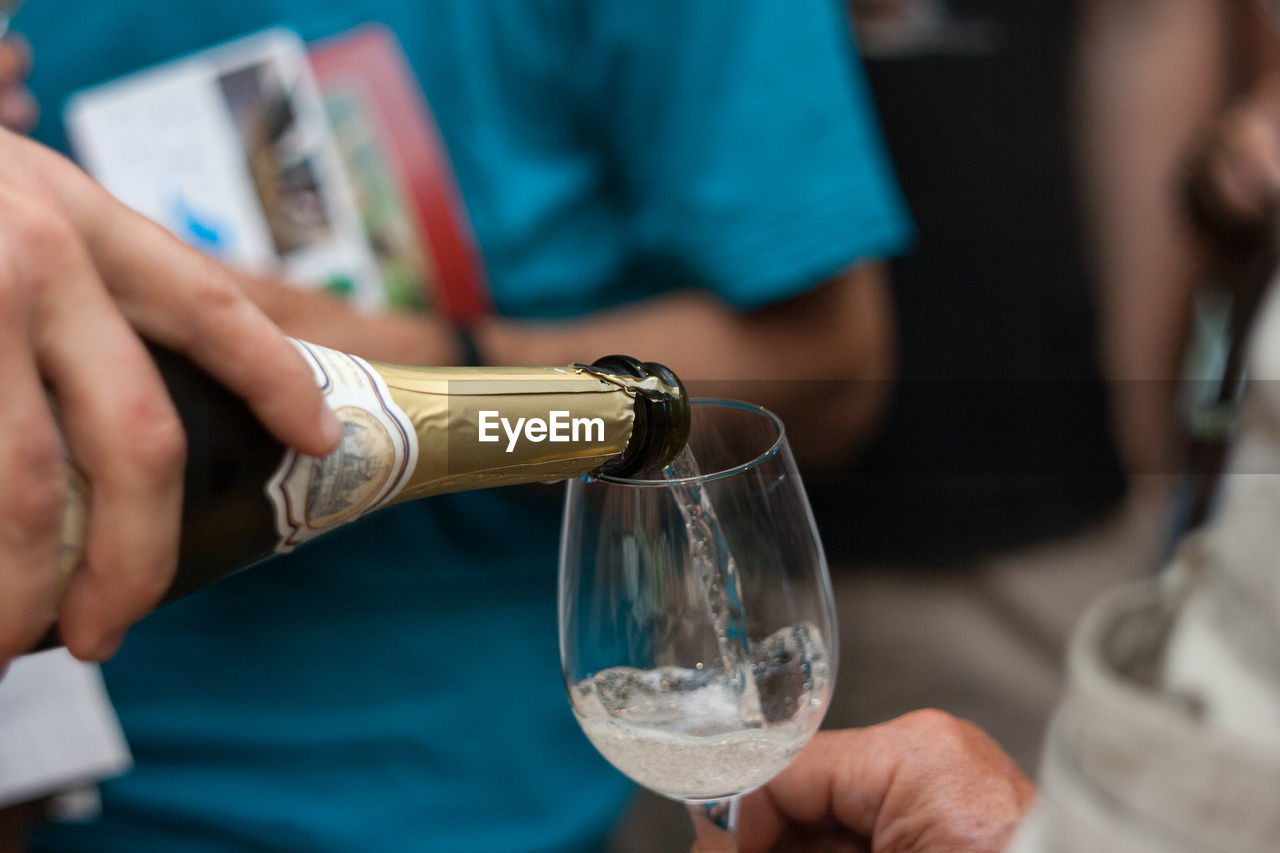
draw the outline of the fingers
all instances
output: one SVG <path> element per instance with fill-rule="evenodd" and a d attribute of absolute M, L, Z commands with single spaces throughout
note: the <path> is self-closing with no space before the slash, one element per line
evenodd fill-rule
<path fill-rule="evenodd" d="M 798 829 L 833 830 L 828 835 L 837 836 L 833 823 L 858 836 L 869 838 L 880 799 L 887 786 L 892 770 L 891 756 L 879 747 L 880 733 L 874 728 L 819 732 L 796 759 L 765 788 L 748 795 L 741 808 L 739 839 L 741 853 L 766 853 L 784 836 L 794 835 Z M 858 793 L 871 801 L 870 808 L 847 808 L 847 824 L 835 819 L 835 798 L 855 769 L 847 766 L 853 759 L 865 763 L 864 774 L 854 777 Z"/>
<path fill-rule="evenodd" d="M 58 615 L 62 639 L 72 653 L 82 659 L 101 660 L 113 655 L 129 626 L 155 607 L 170 585 L 177 559 L 185 452 L 185 433 L 160 377 L 144 347 L 109 300 L 83 249 L 72 244 L 66 266 L 57 275 L 58 299 L 44 299 L 38 309 L 38 362 L 58 401 L 63 429 L 71 454 L 91 484 L 91 508 L 85 542 L 85 562 L 67 590 Z"/>
<path fill-rule="evenodd" d="M 239 291 L 229 273 L 115 201 L 70 162 L 43 147 L 0 128 L 0 395 L 0 654 L 0 663 L 32 647 L 57 615 L 63 639 L 77 657 L 99 660 L 115 652 L 128 625 L 153 608 L 172 580 L 180 521 L 185 437 L 169 396 L 137 333 L 189 355 L 249 402 L 271 431 L 301 452 L 328 453 L 340 438 L 341 425 L 324 403 L 307 363 L 273 325 Z M 68 488 L 61 438 L 88 480 L 91 494 L 83 569 L 71 582 L 59 607 L 59 541 Z M 56 423 L 46 398 L 46 386 L 57 402 L 60 425 Z"/>
<path fill-rule="evenodd" d="M 8 144 L 25 146 L 76 225 L 109 292 L 130 324 L 149 339 L 186 355 L 248 403 L 267 429 L 284 443 L 308 455 L 326 455 L 336 447 L 342 435 L 341 423 L 327 406 L 307 364 L 276 327 L 241 290 L 232 272 L 174 237 L 162 227 L 122 205 L 68 161 L 45 148 L 24 140 L 8 139 Z"/>
<path fill-rule="evenodd" d="M 827 844 L 814 849 L 836 849 L 833 844 L 855 845 L 857 840 L 869 841 L 874 849 L 907 853 L 914 851 L 1000 851 L 1035 798 L 1034 787 L 1005 753 L 975 726 L 938 711 L 920 711 L 874 727 L 819 733 L 799 757 L 763 790 L 750 795 L 743 804 L 740 832 L 741 853 L 763 853 L 780 838 L 800 835 Z"/>
<path fill-rule="evenodd" d="M 159 226 L 109 201 L 114 208 L 103 226 L 91 232 L 89 246 L 97 265 L 125 316 L 146 336 L 191 358 L 235 393 L 245 399 L 268 430 L 285 443 L 309 455 L 323 455 L 333 450 L 341 436 L 341 425 L 325 402 L 300 354 L 242 292 L 232 274 L 222 266 L 176 240 Z"/>
<path fill-rule="evenodd" d="M 126 627 L 153 607 L 170 582 L 176 560 L 185 442 L 181 424 L 147 351 L 111 301 L 77 233 L 55 207 L 16 191 L 0 193 L 0 238 L 8 248 L 10 280 L 16 285 L 11 325 L 14 329 L 16 382 L 21 389 L 46 382 L 59 407 L 61 433 L 91 487 L 90 511 L 82 568 L 68 588 L 61 607 L 60 632 L 69 649 L 81 659 L 103 659 L 113 653 Z M 55 596 L 59 587 L 57 552 L 66 478 L 59 437 L 45 406 L 41 446 L 24 451 L 40 462 L 39 494 L 55 492 L 57 497 L 35 505 L 58 522 L 53 529 L 18 516 L 43 548 L 51 548 L 52 559 L 32 559 L 26 574 L 37 573 Z M 43 590 L 28 590 L 26 595 L 45 601 Z M 6 567 L 9 575 L 24 568 L 15 562 Z"/>
<path fill-rule="evenodd" d="M 0 445 L 0 655 L 0 664 L 32 648 L 54 621 L 58 595 L 56 572 L 59 530 L 64 502 L 60 441 L 40 383 L 28 340 L 27 323 L 31 307 L 18 285 L 18 274 L 4 243 L 0 241 L 0 435 L 6 438 Z"/>
<path fill-rule="evenodd" d="M 1003 850 L 1036 796 L 1034 786 L 1005 752 L 975 725 L 936 710 L 913 712 L 888 723 L 895 736 L 895 752 L 906 757 L 897 766 L 872 830 L 876 843 L 907 851 L 935 850 L 974 853 Z"/>
<path fill-rule="evenodd" d="M 790 824 L 820 827 L 834 820 L 851 832 L 870 838 L 882 802 L 898 760 L 894 752 L 886 748 L 886 733 L 878 727 L 818 733 L 802 753 L 765 789 L 750 796 L 743 804 L 741 819 L 741 853 L 768 850 Z"/>

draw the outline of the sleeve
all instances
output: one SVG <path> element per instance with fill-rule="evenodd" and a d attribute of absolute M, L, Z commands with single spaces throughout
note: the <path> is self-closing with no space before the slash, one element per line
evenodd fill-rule
<path fill-rule="evenodd" d="M 132 765 L 131 756 L 97 666 L 76 661 L 62 648 L 16 659 L 0 681 L 0 807 L 118 775 Z"/>
<path fill-rule="evenodd" d="M 603 130 L 618 165 L 626 225 L 639 257 L 687 270 L 695 285 L 709 288 L 740 308 L 752 308 L 792 296 L 859 261 L 886 258 L 905 249 L 913 233 L 874 118 L 872 104 L 843 8 L 837 0 L 645 0 L 591 0 L 597 13 L 583 76 L 591 81 L 594 114 L 606 116 Z"/>

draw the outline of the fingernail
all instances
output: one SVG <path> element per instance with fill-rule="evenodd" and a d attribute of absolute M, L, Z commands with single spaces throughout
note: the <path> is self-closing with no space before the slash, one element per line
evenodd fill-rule
<path fill-rule="evenodd" d="M 116 634 L 110 635 L 96 647 L 94 657 L 99 661 L 103 661 L 112 657 L 118 652 L 126 637 L 127 630 L 122 630 Z"/>
<path fill-rule="evenodd" d="M 320 426 L 326 442 L 331 449 L 335 449 L 343 436 L 344 430 L 343 422 L 325 402 L 321 405 L 320 418 Z"/>

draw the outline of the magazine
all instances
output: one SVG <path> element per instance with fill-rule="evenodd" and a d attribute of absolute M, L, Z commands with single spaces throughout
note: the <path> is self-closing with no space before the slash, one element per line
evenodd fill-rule
<path fill-rule="evenodd" d="M 79 92 L 67 102 L 66 123 L 73 152 L 88 171 L 121 200 L 211 256 L 254 274 L 275 276 L 302 288 L 322 289 L 364 311 L 397 310 L 437 311 L 469 324 L 490 308 L 483 272 L 448 161 L 425 102 L 393 35 L 383 27 L 367 26 L 309 48 L 294 32 L 276 27 Z"/>

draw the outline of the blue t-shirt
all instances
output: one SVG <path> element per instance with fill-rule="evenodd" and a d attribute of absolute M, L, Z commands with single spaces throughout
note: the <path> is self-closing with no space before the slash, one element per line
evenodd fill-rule
<path fill-rule="evenodd" d="M 856 261 L 895 253 L 910 231 L 890 177 L 838 0 L 361 0 L 224 0 L 207 4 L 164 0 L 65 0 L 27 4 L 14 23 L 33 43 L 38 62 L 31 82 L 47 114 L 38 136 L 60 147 L 58 113 L 69 92 L 265 26 L 285 23 L 313 40 L 373 19 L 396 31 L 436 115 L 501 314 L 530 318 L 570 316 L 673 288 L 703 287 L 746 309 L 789 297 Z M 554 599 L 560 491 L 542 486 L 434 498 L 381 513 L 162 609 L 139 625 L 104 671 L 136 759 L 136 769 L 103 787 L 104 815 L 94 825 L 42 827 L 37 849 L 64 851 L 496 851 L 593 849 L 618 815 L 630 786 L 592 750 L 571 717 L 559 670 Z"/>

